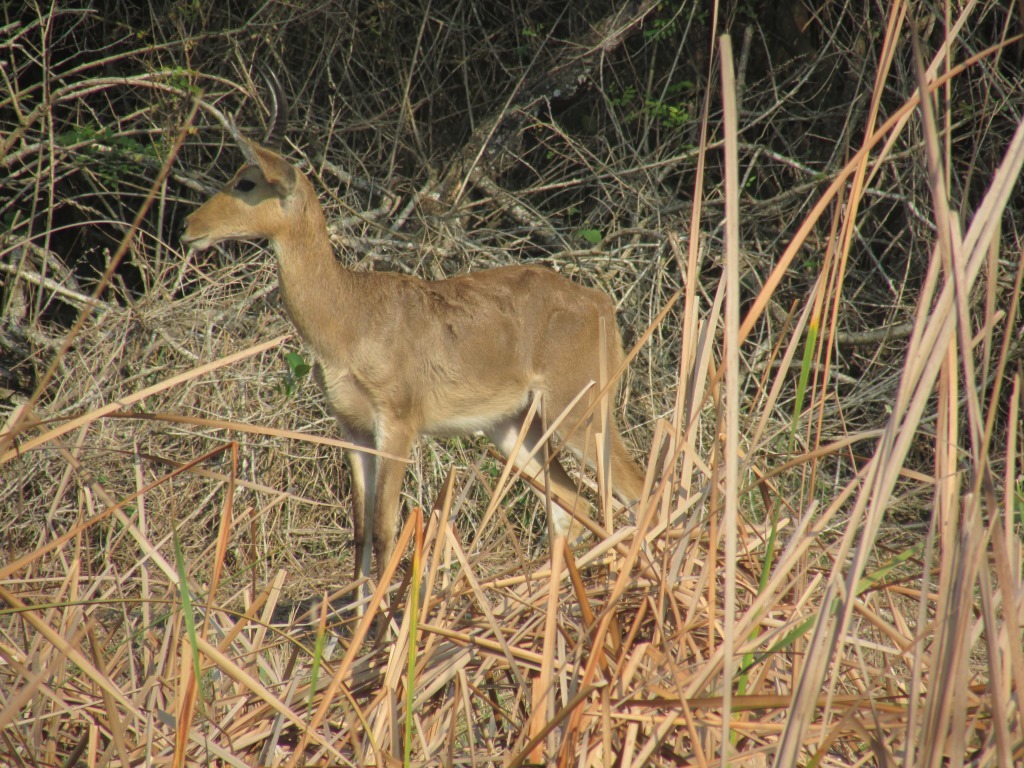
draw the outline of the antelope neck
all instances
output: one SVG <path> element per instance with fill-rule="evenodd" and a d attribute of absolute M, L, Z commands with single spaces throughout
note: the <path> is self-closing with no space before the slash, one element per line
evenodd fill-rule
<path fill-rule="evenodd" d="M 332 251 L 322 215 L 318 215 L 319 222 L 307 219 L 271 241 L 277 256 L 281 292 L 286 310 L 304 340 L 312 346 L 318 358 L 322 360 L 337 360 L 340 352 L 348 347 L 350 339 L 361 323 L 354 315 L 362 304 L 357 294 L 360 275 L 347 269 L 336 260 Z"/>

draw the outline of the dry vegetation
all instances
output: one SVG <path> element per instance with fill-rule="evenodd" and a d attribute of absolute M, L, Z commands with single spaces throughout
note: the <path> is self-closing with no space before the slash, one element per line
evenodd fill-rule
<path fill-rule="evenodd" d="M 96 0 L 69 8 L 5 3 L 0 29 L 0 522 L 0 765 L 264 765 L 671 766 L 738 765 L 1008 766 L 1024 762 L 1024 649 L 1021 259 L 1024 230 L 1021 5 L 1008 3 L 769 4 L 601 3 L 205 3 L 123 4 Z M 480 443 L 423 443 L 407 478 L 400 562 L 361 622 L 345 601 L 309 601 L 350 587 L 348 480 L 321 398 L 288 353 L 306 354 L 278 306 L 273 259 L 260 244 L 188 256 L 175 239 L 183 218 L 239 164 L 222 120 L 229 115 L 258 137 L 264 113 L 257 67 L 273 65 L 294 99 L 288 152 L 320 189 L 340 258 L 354 269 L 399 270 L 430 277 L 530 260 L 613 294 L 634 360 L 625 377 L 622 421 L 648 472 L 649 493 L 627 517 L 603 521 L 615 534 L 574 551 L 553 581 L 542 507 Z"/>

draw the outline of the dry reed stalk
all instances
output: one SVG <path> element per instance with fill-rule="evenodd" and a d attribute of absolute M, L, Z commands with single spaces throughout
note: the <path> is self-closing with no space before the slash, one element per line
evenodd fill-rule
<path fill-rule="evenodd" d="M 314 567 L 348 546 L 335 510 L 337 441 L 308 388 L 275 394 L 281 367 L 262 352 L 286 343 L 287 325 L 263 305 L 271 285 L 265 267 L 243 261 L 230 266 L 162 261 L 161 246 L 135 245 L 153 295 L 133 302 L 89 301 L 74 345 L 52 343 L 54 380 L 18 414 L 6 413 L 9 447 L 0 458 L 0 520 L 8 536 L 0 579 L 0 762 L 29 765 L 133 765 L 178 763 L 392 765 L 407 753 L 414 764 L 510 766 L 539 762 L 561 766 L 778 765 L 1012 765 L 1024 760 L 1022 589 L 1020 312 L 1024 268 L 1014 227 L 1024 135 L 1018 114 L 977 199 L 956 201 L 955 103 L 978 84 L 967 77 L 984 67 L 994 101 L 1015 102 L 1000 73 L 1014 69 L 1009 35 L 959 54 L 965 34 L 988 6 L 970 2 L 930 31 L 937 50 L 911 93 L 900 73 L 912 6 L 897 3 L 857 56 L 873 74 L 845 156 L 813 168 L 751 135 L 775 113 L 746 114 L 756 96 L 739 54 L 737 121 L 718 127 L 717 86 L 705 88 L 701 124 L 687 147 L 643 155 L 639 139 L 630 154 L 609 143 L 606 157 L 554 120 L 531 127 L 566 171 L 511 194 L 491 178 L 497 209 L 551 223 L 589 194 L 613 211 L 603 245 L 546 257 L 581 280 L 609 286 L 638 335 L 631 347 L 630 403 L 651 435 L 643 500 L 623 516 L 609 506 L 603 428 L 595 428 L 597 520 L 593 537 L 552 569 L 546 546 L 531 537 L 529 516 L 544 509 L 519 499 L 513 468 L 486 462 L 467 447 L 425 448 L 414 465 L 409 496 L 427 509 L 420 584 L 401 580 L 397 556 L 361 620 L 347 603 L 348 564 Z M 897 286 L 904 300 L 885 321 L 914 319 L 891 375 L 860 381 L 844 371 L 843 325 L 864 309 L 848 297 L 873 200 L 905 198 L 936 240 L 922 281 Z M 471 244 L 459 223 L 446 233 L 425 228 L 414 253 L 433 262 L 401 266 L 426 272 L 462 269 L 461 257 L 493 265 L 536 244 L 518 233 Z M 772 199 L 786 243 L 768 267 L 740 248 L 770 156 L 798 180 Z M 692 205 L 674 220 L 644 201 L 668 188 L 669 168 L 694 159 Z M 5 144 L 4 170 L 38 154 L 33 109 Z M 345 234 L 360 259 L 388 261 L 411 242 Z M 898 495 L 919 499 L 924 525 L 884 527 Z M 90 88 L 114 94 L 115 79 L 99 78 L 54 90 L 58 106 Z M 488 193 L 481 182 L 471 206 L 457 212 L 489 232 Z M 849 420 L 850 411 L 884 397 L 890 412 L 871 424 Z M 899 180 L 907 155 L 932 170 L 921 189 Z M 597 384 L 596 424 L 610 410 L 607 370 Z M 793 276 L 808 253 L 818 255 L 814 275 L 793 289 Z M 174 566 L 172 523 L 183 533 L 185 574 Z M 194 597 L 195 639 L 189 640 L 182 588 Z M 410 221 L 427 188 L 404 208 L 397 227 Z M 66 155 L 53 151 L 52 177 L 67 173 Z M 718 221 L 725 210 L 725 248 L 716 263 Z M 219 72 L 206 85 L 243 93 Z M 314 611 L 301 602 L 310 594 L 329 594 Z M 399 210 L 397 185 L 379 210 Z M 785 194 L 805 199 L 805 207 L 782 207 Z M 620 113 L 613 128 L 625 136 L 631 128 Z M 410 517 L 398 553 L 414 538 Z M 413 633 L 413 593 L 422 613 Z M 373 637 L 378 616 L 390 632 Z M 0 250 L 16 255 L 5 232 Z M 29 274 L 12 263 L 4 275 Z M 53 295 L 87 296 L 71 287 Z"/>

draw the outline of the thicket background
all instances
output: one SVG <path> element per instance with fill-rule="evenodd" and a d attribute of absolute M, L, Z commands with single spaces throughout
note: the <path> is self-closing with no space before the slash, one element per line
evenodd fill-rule
<path fill-rule="evenodd" d="M 721 750 L 720 706 L 693 698 L 724 694 L 720 659 L 726 569 L 741 568 L 739 601 L 761 633 L 752 643 L 736 695 L 780 696 L 731 739 L 732 750 L 774 760 L 805 658 L 821 652 L 830 694 L 859 696 L 846 716 L 801 700 L 820 732 L 800 731 L 804 759 L 846 764 L 948 760 L 984 765 L 1022 758 L 1020 632 L 1021 613 L 1020 278 L 1024 193 L 1015 176 L 999 209 L 981 209 L 1020 123 L 1024 99 L 1020 8 L 995 2 L 940 8 L 928 4 L 436 2 L 415 3 L 85 3 L 72 7 L 5 3 L 0 38 L 0 498 L 5 549 L 0 722 L 19 724 L 1 738 L 0 752 L 30 765 L 73 764 L 84 755 L 132 764 L 175 752 L 175 730 L 153 712 L 187 717 L 186 667 L 177 554 L 204 602 L 214 562 L 225 568 L 217 609 L 246 612 L 283 568 L 284 604 L 345 586 L 351 574 L 347 477 L 321 397 L 288 353 L 307 354 L 294 336 L 256 355 L 256 345 L 293 332 L 277 301 L 274 258 L 261 244 L 187 255 L 176 238 L 185 217 L 241 164 L 222 119 L 233 115 L 246 135 L 262 136 L 268 97 L 259 69 L 274 70 L 292 101 L 285 151 L 319 191 L 340 261 L 356 270 L 394 270 L 433 279 L 507 263 L 542 263 L 614 296 L 627 346 L 639 349 L 623 383 L 619 420 L 652 477 L 665 532 L 647 566 L 607 610 L 642 620 L 607 651 L 647 670 L 632 648 L 661 653 L 633 697 L 617 692 L 603 705 L 630 716 L 583 725 L 555 718 L 546 753 L 586 764 L 703 764 Z M 824 588 L 866 567 L 848 548 L 863 523 L 849 514 L 910 376 L 913 354 L 938 356 L 912 343 L 913 322 L 939 306 L 928 280 L 946 224 L 928 172 L 925 121 L 914 111 L 874 147 L 864 177 L 845 174 L 869 132 L 906 108 L 917 90 L 911 32 L 939 76 L 961 64 L 934 95 L 945 198 L 964 231 L 980 212 L 1000 225 L 978 283 L 964 297 L 968 367 L 953 350 L 926 408 L 909 423 L 879 536 L 868 524 L 876 614 L 836 631 L 847 651 L 807 641 Z M 482 580 L 547 562 L 544 507 L 517 484 L 493 516 L 484 515 L 503 469 L 480 442 L 423 442 L 405 483 L 405 507 L 433 507 L 453 468 L 452 518 Z M 440 674 L 421 650 L 418 760 L 507 764 L 526 751 L 536 709 L 518 674 L 482 666 L 481 679 Z M 190 755 L 249 765 L 267 745 L 292 755 L 298 726 L 220 738 L 258 700 L 251 690 L 196 717 Z M 940 647 L 943 583 L 921 578 L 956 560 L 956 508 L 970 524 L 961 541 L 1004 592 L 976 572 L 964 573 L 962 666 L 922 686 Z M 337 702 L 335 759 L 367 760 L 355 727 L 371 719 L 384 746 L 405 728 L 396 704 L 382 709 L 371 673 L 354 699 Z M 738 243 L 726 244 L 726 161 L 718 35 L 731 34 L 738 79 Z M 739 400 L 722 407 L 723 333 L 717 299 L 730 245 L 739 268 L 741 318 L 752 319 L 739 355 Z M 724 556 L 723 445 L 727 407 L 737 409 L 743 474 L 741 564 Z M 563 634 L 559 707 L 585 686 L 569 672 L 572 648 L 589 655 L 575 596 L 563 584 Z M 68 649 L 27 618 L 33 604 L 101 669 L 109 687 L 55 667 Z M 482 611 L 452 580 L 439 613 L 468 633 Z M 59 538 L 122 500 L 132 523 L 89 525 L 67 542 Z M 920 695 L 965 695 L 954 707 L 909 703 Z M 229 546 L 216 545 L 223 508 L 235 515 Z M 1008 654 L 993 691 L 989 657 L 999 646 Z M 685 329 L 700 329 L 708 358 L 687 347 Z M 266 686 L 289 680 L 283 663 L 263 673 Z M 512 609 L 486 631 L 528 622 Z M 288 655 L 279 645 L 253 643 L 249 652 Z M 917 728 L 939 735 L 924 757 Z M 987 583 L 996 603 L 972 611 Z M 792 243 L 799 249 L 783 272 L 773 272 Z M 541 653 L 540 629 L 520 640 Z M 767 590 L 771 570 L 793 578 Z M 481 715 L 479 696 L 504 714 Z M 201 456 L 195 471 L 167 473 Z"/>

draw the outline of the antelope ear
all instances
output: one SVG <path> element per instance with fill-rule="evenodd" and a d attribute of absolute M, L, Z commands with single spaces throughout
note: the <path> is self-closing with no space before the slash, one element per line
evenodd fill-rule
<path fill-rule="evenodd" d="M 278 154 L 253 142 L 246 140 L 253 155 L 251 161 L 247 154 L 246 159 L 258 165 L 267 183 L 271 185 L 283 197 L 287 197 L 295 190 L 297 174 L 296 169 Z"/>

